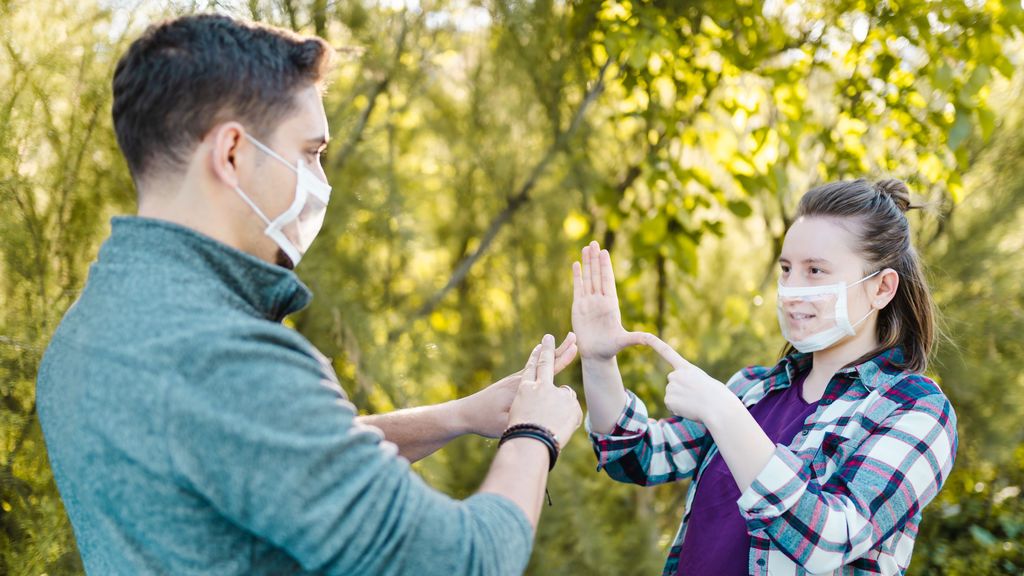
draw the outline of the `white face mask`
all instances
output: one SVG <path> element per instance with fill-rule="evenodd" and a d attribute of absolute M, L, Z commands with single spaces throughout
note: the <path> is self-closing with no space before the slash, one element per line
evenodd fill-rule
<path fill-rule="evenodd" d="M 245 137 L 264 152 L 287 166 L 297 174 L 297 179 L 294 200 L 288 209 L 271 221 L 237 185 L 234 189 L 267 225 L 264 233 L 274 241 L 292 262 L 293 267 L 297 265 L 316 237 L 322 226 L 332 187 L 317 177 L 299 157 L 296 167 L 265 145 L 246 133 Z"/>
<path fill-rule="evenodd" d="M 848 289 L 867 280 L 881 272 L 877 271 L 848 286 L 843 282 L 823 286 L 789 287 L 779 284 L 777 305 L 778 321 L 784 337 L 801 353 L 809 353 L 827 349 L 845 337 L 856 335 L 855 329 L 875 311 L 874 307 L 854 324 L 850 323 L 848 315 L 847 298 Z"/>

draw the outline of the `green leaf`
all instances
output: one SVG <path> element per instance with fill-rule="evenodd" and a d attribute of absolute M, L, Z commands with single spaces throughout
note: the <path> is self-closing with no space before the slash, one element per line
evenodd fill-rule
<path fill-rule="evenodd" d="M 734 214 L 742 218 L 749 217 L 753 211 L 749 203 L 743 200 L 729 200 L 727 203 L 727 208 Z"/>
<path fill-rule="evenodd" d="M 976 541 L 984 546 L 993 546 L 998 544 L 998 539 L 989 531 L 983 527 L 975 524 L 970 526 L 969 530 L 972 536 Z"/>
<path fill-rule="evenodd" d="M 690 275 L 696 275 L 698 263 L 697 245 L 690 237 L 685 234 L 676 234 L 673 238 L 672 249 L 669 254 L 679 267 L 686 273 Z"/>
<path fill-rule="evenodd" d="M 982 140 L 987 142 L 995 131 L 996 122 L 997 120 L 995 112 L 988 108 L 980 108 L 977 110 L 978 116 L 978 121 L 981 132 Z"/>
<path fill-rule="evenodd" d="M 952 87 L 953 77 L 953 71 L 944 61 L 936 68 L 933 78 L 933 83 L 935 88 L 942 91 L 947 91 Z"/>
<path fill-rule="evenodd" d="M 987 65 L 980 64 L 975 67 L 967 81 L 959 93 L 959 99 L 965 102 L 971 101 L 988 82 L 991 78 L 991 72 Z"/>
<path fill-rule="evenodd" d="M 667 227 L 667 218 L 664 213 L 659 213 L 653 218 L 647 220 L 640 228 L 640 235 L 643 243 L 649 246 L 657 245 L 665 238 Z"/>
<path fill-rule="evenodd" d="M 957 150 L 963 143 L 970 134 L 972 129 L 970 114 L 958 108 L 955 120 L 948 134 L 948 145 L 950 149 Z"/>
<path fill-rule="evenodd" d="M 1008 79 L 1013 77 L 1016 72 L 1016 68 L 1011 60 L 1000 54 L 992 60 L 992 66 L 996 68 L 1003 77 Z"/>

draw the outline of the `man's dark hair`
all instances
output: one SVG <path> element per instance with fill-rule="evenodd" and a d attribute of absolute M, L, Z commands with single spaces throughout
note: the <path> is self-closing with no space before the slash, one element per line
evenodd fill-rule
<path fill-rule="evenodd" d="M 303 37 L 289 31 L 243 22 L 222 15 L 193 15 L 170 20 L 150 27 L 141 37 L 134 41 L 118 63 L 114 74 L 112 115 L 117 139 L 135 181 L 152 171 L 179 167 L 208 131 L 220 122 L 238 120 L 258 136 L 268 136 L 280 121 L 294 109 L 296 93 L 305 87 L 322 84 L 333 52 L 324 40 L 314 37 Z"/>

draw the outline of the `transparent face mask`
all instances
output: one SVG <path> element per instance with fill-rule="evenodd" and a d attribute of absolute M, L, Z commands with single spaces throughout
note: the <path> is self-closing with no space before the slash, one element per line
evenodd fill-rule
<path fill-rule="evenodd" d="M 777 311 L 780 328 L 785 339 L 791 343 L 799 352 L 813 352 L 827 348 L 845 337 L 856 335 L 855 328 L 869 316 L 873 309 L 855 323 L 851 324 L 848 313 L 848 290 L 881 272 L 877 271 L 848 286 L 845 282 L 819 286 L 790 287 L 779 284 L 778 288 Z"/>
<path fill-rule="evenodd" d="M 778 300 L 778 310 L 780 317 L 780 323 L 784 337 L 788 340 L 802 340 L 813 334 L 834 328 L 840 325 L 838 310 L 844 307 L 845 302 L 840 302 L 842 292 L 833 292 L 823 293 L 816 286 L 815 293 L 799 294 L 788 293 L 783 295 L 785 288 L 780 286 L 780 294 Z"/>
<path fill-rule="evenodd" d="M 290 260 L 293 267 L 297 265 L 316 237 L 321 229 L 330 198 L 331 188 L 327 183 L 320 180 L 316 174 L 305 165 L 300 157 L 294 166 L 274 151 L 246 133 L 246 138 L 264 152 L 294 171 L 297 177 L 293 200 L 289 208 L 272 220 L 263 212 L 241 188 L 236 186 L 235 190 L 267 225 L 264 233 L 274 241 Z"/>

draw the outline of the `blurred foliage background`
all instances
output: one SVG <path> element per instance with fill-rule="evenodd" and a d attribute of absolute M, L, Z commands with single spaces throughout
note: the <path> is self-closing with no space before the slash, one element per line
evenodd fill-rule
<path fill-rule="evenodd" d="M 51 333 L 81 288 L 112 215 L 134 211 L 134 191 L 110 127 L 110 81 L 117 58 L 146 25 L 173 15 L 213 10 L 320 35 L 344 51 L 325 101 L 335 140 L 324 162 L 335 191 L 324 231 L 298 271 L 317 299 L 289 322 L 329 356 L 350 398 L 367 413 L 442 401 L 472 392 L 519 368 L 542 333 L 569 330 L 570 264 L 591 237 L 612 249 L 626 325 L 659 333 L 689 358 L 723 380 L 743 365 L 773 363 L 782 347 L 774 314 L 775 258 L 799 196 L 816 184 L 842 178 L 902 177 L 931 209 L 911 217 L 918 247 L 925 256 L 948 334 L 929 370 L 951 397 L 959 416 L 961 446 L 953 476 L 924 516 L 911 574 L 1024 574 L 1024 436 L 1020 424 L 1024 411 L 1024 152 L 1021 3 L 977 0 L 822 1 L 290 0 L 126 2 L 119 0 L 0 1 L 0 574 L 77 574 L 82 568 L 48 465 L 33 403 L 36 368 Z M 555 507 L 545 509 L 529 574 L 657 574 L 682 513 L 685 484 L 648 488 L 620 485 L 595 472 L 594 456 L 581 433 L 550 480 Z M 495 442 L 464 437 L 416 467 L 432 485 L 459 498 L 470 494 L 483 479 Z M 625 382 L 659 408 L 666 369 L 646 350 L 632 350 L 621 359 Z M 579 388 L 578 365 L 559 379 Z"/>

